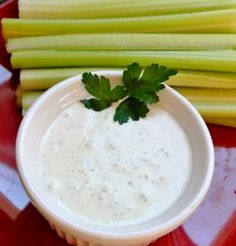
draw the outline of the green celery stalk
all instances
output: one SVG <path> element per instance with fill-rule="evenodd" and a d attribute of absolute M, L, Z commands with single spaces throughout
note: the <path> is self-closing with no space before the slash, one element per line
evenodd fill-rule
<path fill-rule="evenodd" d="M 194 87 L 203 88 L 210 88 L 215 89 L 213 88 L 219 89 L 217 88 L 224 89 L 236 89 L 236 73 L 225 73 L 217 72 L 199 71 L 195 71 L 179 70 L 177 75 L 170 78 L 170 80 L 166 82 L 171 86 L 184 87 L 189 87 L 189 89 L 193 88 L 195 90 L 197 89 Z"/>
<path fill-rule="evenodd" d="M 16 90 L 15 95 L 16 95 L 16 99 L 17 107 L 21 107 L 22 105 L 22 98 L 23 90 L 20 85 L 19 85 Z"/>
<path fill-rule="evenodd" d="M 212 118 L 205 118 L 204 120 L 208 123 L 221 125 L 226 126 L 232 127 L 236 127 L 236 118 L 220 118 L 216 117 L 214 118 L 210 117 Z"/>
<path fill-rule="evenodd" d="M 225 103 L 223 104 L 219 102 L 213 102 L 211 103 L 207 102 L 203 102 L 201 103 L 195 103 L 193 104 L 196 108 L 201 114 L 208 123 L 218 124 L 223 125 L 229 126 L 236 127 L 235 120 L 236 106 L 236 102 L 235 104 L 229 103 Z M 22 92 L 22 108 L 24 113 L 26 112 L 33 103 L 43 92 L 41 91 L 37 92 L 33 91 L 30 91 L 26 92 Z"/>
<path fill-rule="evenodd" d="M 69 67 L 86 66 L 97 67 L 95 66 L 104 67 L 123 67 L 135 61 L 139 63 L 143 66 L 145 66 L 151 63 L 157 63 L 177 69 L 198 70 L 205 70 L 223 72 L 236 72 L 236 51 L 168 51 L 67 51 L 35 50 L 33 51 L 17 51 L 12 53 L 11 62 L 13 68 L 30 68 Z"/>
<path fill-rule="evenodd" d="M 2 19 L 2 28 L 5 39 L 16 37 L 62 34 L 83 33 L 132 33 L 144 32 L 147 33 L 236 33 L 236 9 L 227 9 L 225 10 L 221 10 L 171 15 L 136 17 L 117 18 L 97 19 L 69 19 L 65 20 L 55 19 L 50 20 L 44 19 Z"/>
<path fill-rule="evenodd" d="M 188 1 L 180 0 L 169 0 L 165 1 L 161 0 L 157 1 L 153 0 L 144 1 L 146 0 L 130 1 L 125 0 L 93 1 L 79 1 L 67 0 L 51 1 L 19 0 L 19 14 L 20 18 L 69 18 L 96 18 L 119 17 L 133 16 L 152 15 L 156 15 L 171 14 L 193 12 L 198 11 L 215 10 L 231 8 L 235 8 L 236 4 L 235 0 L 195 0 Z"/>
<path fill-rule="evenodd" d="M 38 69 L 24 69 L 20 71 L 20 82 L 22 90 L 44 90 L 49 88 L 55 84 L 67 78 L 83 73 L 83 72 L 103 70 L 110 70 L 113 68 L 85 67 L 80 68 L 77 67 L 73 68 L 60 68 Z M 172 86 L 185 87 L 192 87 L 215 88 L 223 88 L 236 89 L 236 73 L 225 73 L 211 72 L 193 71 L 179 70 L 177 75 L 170 78 L 166 83 Z M 121 68 L 116 68 L 119 70 L 124 70 Z"/>
<path fill-rule="evenodd" d="M 26 92 L 28 93 L 22 92 L 21 91 L 22 106 L 21 104 L 23 111 L 24 114 L 34 102 L 43 92 L 41 91 L 32 91 L 30 92 Z"/>
<path fill-rule="evenodd" d="M 236 102 L 236 89 L 219 89 L 221 90 L 214 88 L 195 88 L 175 87 L 175 91 L 176 90 L 184 96 L 188 98 L 190 101 L 195 102 L 200 102 L 202 101 L 211 103 L 212 102 L 220 102 L 225 101 L 230 102 Z"/>
<path fill-rule="evenodd" d="M 215 117 L 224 118 L 235 118 L 236 112 L 236 105 L 235 101 L 233 104 L 230 100 L 229 102 L 223 101 L 222 102 L 220 101 L 208 102 L 202 101 L 200 102 L 193 102 L 194 107 L 195 107 L 204 118 L 217 118 Z"/>
<path fill-rule="evenodd" d="M 20 79 L 21 89 L 25 91 L 44 90 L 49 88 L 59 82 L 65 79 L 85 72 L 89 72 L 103 70 L 114 70 L 114 68 L 109 68 L 82 67 L 80 68 L 61 68 L 39 69 L 25 69 L 20 71 Z"/>
<path fill-rule="evenodd" d="M 204 118 L 235 118 L 236 112 L 236 90 L 230 89 L 215 89 L 209 88 L 211 89 L 199 88 L 185 88 L 175 87 L 175 89 L 189 100 L 200 113 Z"/>
<path fill-rule="evenodd" d="M 7 44 L 7 48 L 8 52 L 12 52 L 22 50 L 38 50 L 42 49 L 46 50 L 50 49 L 51 50 L 140 50 L 138 51 L 147 50 L 163 50 L 167 51 L 188 50 L 203 50 L 226 49 L 232 49 L 236 48 L 236 34 L 136 34 L 132 33 L 126 34 L 122 33 L 110 34 L 98 34 L 94 33 L 92 34 L 81 34 L 63 35 L 49 36 L 29 37 L 8 39 Z"/>

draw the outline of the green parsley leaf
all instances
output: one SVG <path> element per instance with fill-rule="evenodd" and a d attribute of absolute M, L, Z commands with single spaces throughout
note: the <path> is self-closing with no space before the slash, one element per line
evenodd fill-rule
<path fill-rule="evenodd" d="M 118 106 L 115 113 L 114 120 L 119 122 L 121 124 L 126 123 L 130 118 L 135 121 L 145 117 L 149 111 L 147 104 L 155 103 L 159 101 L 159 96 L 156 94 L 161 90 L 165 88 L 164 81 L 168 80 L 170 76 L 175 75 L 178 71 L 156 64 L 151 64 L 144 69 L 137 63 L 133 63 L 128 65 L 122 76 L 123 85 L 119 85 L 111 89 L 110 81 L 103 76 L 99 77 L 95 74 L 89 73 L 84 73 L 82 76 L 82 81 L 84 84 L 86 89 L 94 98 L 81 100 L 85 107 L 96 111 L 100 111 L 112 105 L 112 103 L 124 99 Z"/>
<path fill-rule="evenodd" d="M 115 102 L 125 97 L 127 93 L 124 86 L 117 86 L 111 90 L 110 82 L 109 79 L 108 79 L 103 76 L 99 78 L 96 74 L 88 73 L 84 73 L 82 76 L 82 81 L 85 85 L 86 90 L 92 95 L 97 98 L 104 100 L 110 101 L 111 102 Z"/>
<path fill-rule="evenodd" d="M 142 68 L 138 63 L 132 63 L 132 64 L 127 66 L 127 70 L 124 70 L 122 80 L 125 86 L 128 90 L 129 91 L 133 91 L 131 90 L 137 86 L 137 82 L 139 79 L 143 69 Z"/>
<path fill-rule="evenodd" d="M 126 68 L 128 69 L 124 71 L 123 76 L 123 80 L 126 87 L 130 96 L 139 100 L 143 102 L 151 104 L 151 103 L 155 103 L 160 100 L 156 93 L 165 88 L 164 84 L 161 83 L 169 79 L 169 77 L 177 73 L 177 71 L 172 69 L 170 69 L 164 66 L 160 66 L 157 64 L 153 64 L 145 68 L 142 75 L 141 76 L 140 67 L 137 63 L 133 63 Z M 132 74 L 136 75 L 132 77 Z M 130 80 L 128 79 L 131 78 Z"/>
<path fill-rule="evenodd" d="M 105 100 L 110 100 L 111 96 L 111 89 L 109 79 L 108 79 L 103 76 L 102 76 L 99 78 L 95 73 L 94 75 L 91 73 L 84 73 L 82 76 L 82 81 L 85 85 L 86 90 L 92 95 L 97 98 Z"/>
<path fill-rule="evenodd" d="M 148 107 L 147 106 L 144 102 L 141 102 L 137 99 L 129 97 L 119 104 L 119 105 L 116 109 L 116 111 L 114 117 L 114 121 L 118 121 L 121 124 L 128 122 L 129 118 L 130 118 L 135 121 L 138 121 L 140 117 L 141 118 L 144 118 L 149 111 Z"/>
<path fill-rule="evenodd" d="M 92 99 L 88 99 L 80 100 L 80 102 L 84 104 L 85 107 L 89 109 L 93 109 L 95 111 L 100 111 L 111 106 L 111 102 L 106 100 L 97 99 L 95 98 L 90 98 Z"/>
<path fill-rule="evenodd" d="M 109 79 L 108 79 L 103 76 L 99 78 L 96 74 L 88 73 L 84 73 L 82 76 L 82 81 L 85 85 L 86 90 L 92 95 L 97 98 L 94 98 L 82 100 L 81 101 L 86 108 L 92 109 L 96 111 L 100 111 L 106 108 L 111 106 L 112 102 L 115 102 L 123 98 L 127 95 L 127 91 L 126 91 L 124 86 L 116 86 L 115 88 L 111 89 L 110 83 Z"/>
<path fill-rule="evenodd" d="M 116 102 L 120 100 L 121 99 L 122 99 L 127 96 L 127 89 L 126 91 L 124 86 L 117 85 L 119 86 L 114 87 L 111 91 L 111 96 L 112 102 Z"/>

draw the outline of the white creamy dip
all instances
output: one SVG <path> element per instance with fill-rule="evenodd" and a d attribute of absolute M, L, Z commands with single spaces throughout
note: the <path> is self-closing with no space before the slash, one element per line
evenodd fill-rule
<path fill-rule="evenodd" d="M 80 102 L 74 104 L 60 114 L 47 130 L 41 146 L 40 159 L 40 166 L 43 182 L 47 187 L 49 194 L 59 205 L 65 213 L 69 213 L 79 219 L 95 224 L 109 226 L 121 226 L 140 223 L 160 215 L 176 202 L 185 188 L 190 174 L 192 158 L 189 144 L 186 135 L 178 123 L 166 110 L 159 106 L 152 106 L 149 116 L 136 122 L 132 121 L 122 125 L 113 121 L 114 107 L 98 112 L 86 109 Z"/>

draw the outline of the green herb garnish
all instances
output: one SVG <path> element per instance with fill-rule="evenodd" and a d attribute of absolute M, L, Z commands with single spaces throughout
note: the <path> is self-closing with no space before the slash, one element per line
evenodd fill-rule
<path fill-rule="evenodd" d="M 82 78 L 82 82 L 84 83 L 86 90 L 95 98 L 85 99 L 81 100 L 85 107 L 96 111 L 100 111 L 111 106 L 112 103 L 123 99 L 116 109 L 114 117 L 114 121 L 117 121 L 121 124 L 128 122 L 129 118 L 135 121 L 145 117 L 149 111 L 147 104 L 155 103 L 159 101 L 159 97 L 157 93 L 166 87 L 163 82 L 168 80 L 170 76 L 177 74 L 177 71 L 157 64 L 152 64 L 143 69 L 138 63 L 134 63 L 127 66 L 127 69 L 123 73 L 122 79 L 123 85 L 119 85 L 111 89 L 110 81 L 103 76 L 99 77 L 95 74 L 89 73 L 83 73 Z"/>

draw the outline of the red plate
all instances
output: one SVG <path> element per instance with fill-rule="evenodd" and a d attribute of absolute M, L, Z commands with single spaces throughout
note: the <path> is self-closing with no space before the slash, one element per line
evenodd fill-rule
<path fill-rule="evenodd" d="M 67 245 L 65 241 L 59 238 L 54 231 L 51 230 L 48 224 L 32 205 L 24 191 L 17 175 L 15 159 L 15 142 L 17 130 L 21 120 L 21 113 L 17 109 L 14 89 L 17 83 L 17 71 L 14 71 L 13 79 L 0 84 L 0 245 L 5 246 L 52 246 Z M 216 150 L 216 167 L 212 184 L 207 196 L 204 201 L 194 214 L 185 223 L 185 224 L 174 231 L 156 241 L 152 246 L 188 246 L 197 245 L 206 246 L 210 245 L 217 246 L 232 246 L 236 245 L 236 147 L 236 129 L 231 128 L 209 125 L 209 129 L 211 133 Z M 14 0 L 9 0 L 0 6 L 0 18 L 5 17 L 17 17 L 17 2 Z M 0 64 L 10 69 L 9 58 L 4 49 L 4 43 L 0 34 Z"/>

